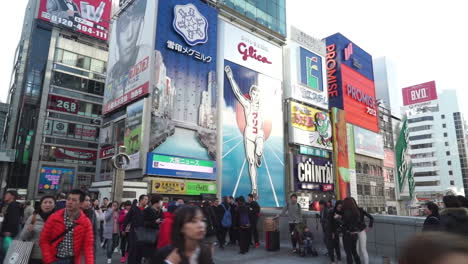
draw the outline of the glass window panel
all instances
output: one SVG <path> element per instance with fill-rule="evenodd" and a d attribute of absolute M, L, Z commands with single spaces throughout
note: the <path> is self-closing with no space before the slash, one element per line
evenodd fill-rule
<path fill-rule="evenodd" d="M 105 63 L 102 61 L 94 59 L 91 59 L 91 63 L 90 70 L 94 72 L 103 73 L 105 72 Z"/>
<path fill-rule="evenodd" d="M 78 55 L 77 54 L 66 51 L 64 51 L 63 54 L 63 58 L 62 62 L 65 64 L 73 66 L 76 66 L 77 64 Z"/>
<path fill-rule="evenodd" d="M 63 57 L 63 50 L 61 49 L 57 49 L 55 53 L 55 57 L 54 61 L 56 62 L 60 62 L 60 63 L 64 60 L 62 59 Z"/>

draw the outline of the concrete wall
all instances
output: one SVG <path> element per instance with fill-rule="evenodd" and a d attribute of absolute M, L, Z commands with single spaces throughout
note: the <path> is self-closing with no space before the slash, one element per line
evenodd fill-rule
<path fill-rule="evenodd" d="M 370 255 L 380 259 L 384 257 L 387 257 L 393 260 L 396 260 L 400 251 L 400 248 L 410 236 L 421 230 L 424 220 L 422 217 L 410 217 L 383 215 L 374 215 L 374 226 L 367 234 L 367 248 Z M 316 217 L 319 212 L 303 212 L 304 218 L 312 232 L 314 233 L 314 239 L 318 248 L 325 248 L 323 241 L 323 237 L 319 221 Z M 263 242 L 264 238 L 263 225 L 264 218 L 274 216 L 280 213 L 280 210 L 274 209 L 262 209 L 262 213 L 258 228 L 259 228 L 260 238 Z M 290 239 L 289 232 L 288 217 L 280 217 L 279 220 L 280 238 L 282 241 Z"/>

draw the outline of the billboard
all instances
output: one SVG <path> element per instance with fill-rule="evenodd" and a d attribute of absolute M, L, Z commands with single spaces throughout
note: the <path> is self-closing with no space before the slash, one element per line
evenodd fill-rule
<path fill-rule="evenodd" d="M 154 24 L 156 13 L 156 1 L 140 0 L 134 0 L 119 16 L 115 21 L 112 27 L 111 37 L 109 47 L 109 53 L 108 66 L 102 114 L 108 113 L 128 104 L 146 95 L 150 92 L 149 84 L 150 80 L 150 74 L 153 61 Z"/>
<path fill-rule="evenodd" d="M 290 104 L 290 121 L 289 132 L 290 142 L 292 143 L 304 145 L 331 150 L 332 148 L 332 129 L 328 111 L 323 111 L 298 103 L 291 101 Z"/>
<path fill-rule="evenodd" d="M 354 126 L 350 124 L 346 124 L 347 128 L 347 136 L 348 152 L 349 170 L 348 168 L 349 176 L 349 193 L 351 197 L 353 197 L 358 203 L 357 182 L 356 166 L 355 155 L 355 149 L 354 130 Z"/>
<path fill-rule="evenodd" d="M 40 171 L 39 188 L 38 188 L 40 192 L 47 191 L 57 191 L 60 189 L 66 191 L 68 191 L 72 189 L 75 174 L 75 170 L 71 168 L 67 168 L 53 167 L 43 166 Z"/>
<path fill-rule="evenodd" d="M 415 187 L 415 182 L 413 176 L 411 157 L 409 153 L 408 142 L 408 123 L 406 119 L 403 122 L 400 134 L 397 141 L 395 148 L 395 152 L 397 172 L 397 178 L 399 191 L 400 195 L 404 196 L 406 194 L 412 198 L 414 193 Z"/>
<path fill-rule="evenodd" d="M 84 1 L 78 0 L 40 0 L 38 18 L 40 19 L 65 28 L 79 32 L 98 39 L 104 40 L 108 40 L 108 33 L 112 0 L 88 0 Z"/>
<path fill-rule="evenodd" d="M 346 117 L 348 122 L 375 132 L 379 132 L 378 124 L 377 105 L 374 82 L 368 79 L 362 75 L 345 65 L 341 65 L 342 73 L 343 99 L 344 109 L 347 113 Z"/>
<path fill-rule="evenodd" d="M 79 109 L 78 110 L 78 105 L 79 101 L 75 99 L 65 97 L 56 95 L 49 95 L 49 97 L 47 109 L 49 109 L 62 112 L 69 113 L 77 114 Z"/>
<path fill-rule="evenodd" d="M 336 108 L 332 108 L 331 111 L 332 117 L 333 139 L 333 149 L 334 159 L 336 163 L 336 183 L 335 190 L 337 198 L 342 200 L 349 196 L 348 185 L 350 181 L 349 163 L 347 130 L 346 117 L 347 113 L 340 109 Z"/>
<path fill-rule="evenodd" d="M 331 160 L 327 159 L 320 158 L 301 155 L 293 155 L 293 165 L 294 171 L 293 175 L 294 179 L 294 190 L 297 191 L 313 190 L 322 191 L 334 191 L 334 178 L 333 165 Z"/>
<path fill-rule="evenodd" d="M 178 179 L 158 178 L 154 178 L 152 182 L 152 193 L 165 194 L 192 195 L 211 194 L 216 194 L 217 192 L 216 183 L 213 181 L 204 181 L 204 182 L 177 180 Z"/>
<path fill-rule="evenodd" d="M 408 87 L 402 89 L 403 98 L 403 102 L 404 106 L 417 104 L 435 100 L 438 98 L 436 88 L 435 81 L 432 81 L 424 83 Z"/>
<path fill-rule="evenodd" d="M 373 132 L 356 126 L 354 126 L 355 153 L 375 158 L 380 159 L 384 159 L 385 155 L 382 135 Z"/>
<path fill-rule="evenodd" d="M 67 147 L 56 147 L 51 149 L 55 150 L 53 151 L 53 155 L 56 159 L 61 160 L 81 161 L 85 161 L 86 163 L 91 162 L 95 162 L 95 161 L 97 157 L 97 151 L 84 149 L 71 148 Z"/>
<path fill-rule="evenodd" d="M 142 120 L 143 112 L 144 100 L 141 100 L 128 106 L 127 107 L 127 116 L 125 120 L 125 125 L 124 144 L 126 148 L 126 152 L 130 158 L 130 162 L 128 165 L 127 169 L 133 169 L 140 168 L 140 149 L 142 138 L 142 133 L 143 129 Z"/>
<path fill-rule="evenodd" d="M 184 157 L 212 161 L 216 159 L 217 125 L 217 83 L 216 70 L 217 48 L 217 10 L 200 1 L 184 1 L 168 0 L 159 2 L 158 9 L 158 20 L 155 56 L 155 77 L 151 105 L 150 152 L 164 155 L 175 156 L 183 155 Z M 192 25 L 195 20 L 196 24 Z"/>
<path fill-rule="evenodd" d="M 222 170 L 222 195 L 244 196 L 250 193 L 258 194 L 260 205 L 270 207 L 276 207 L 283 206 L 285 193 L 283 136 L 282 85 L 280 78 L 282 70 L 282 52 L 280 48 L 236 27 L 225 22 L 219 22 L 223 33 L 224 53 L 224 90 L 222 114 L 223 137 Z"/>
<path fill-rule="evenodd" d="M 385 149 L 384 152 L 384 167 L 393 168 L 395 168 L 396 163 L 395 162 L 395 154 L 393 150 L 389 149 Z"/>
<path fill-rule="evenodd" d="M 171 156 L 152 153 L 148 153 L 147 160 L 147 175 L 155 175 L 168 176 L 182 178 L 202 179 L 207 180 L 216 180 L 216 162 L 209 160 L 204 160 L 188 158 L 177 156 Z"/>

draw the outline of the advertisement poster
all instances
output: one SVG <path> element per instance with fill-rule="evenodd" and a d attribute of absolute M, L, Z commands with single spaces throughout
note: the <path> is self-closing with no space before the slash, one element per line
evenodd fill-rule
<path fill-rule="evenodd" d="M 116 19 L 113 25 L 109 47 L 109 57 L 103 107 L 103 114 L 108 113 L 142 97 L 149 93 L 150 69 L 153 62 L 154 24 L 156 13 L 156 1 L 142 0 L 134 0 L 130 6 Z"/>
<path fill-rule="evenodd" d="M 432 81 L 424 83 L 408 87 L 402 89 L 403 99 L 404 106 L 418 104 L 434 100 L 438 99 L 437 98 L 437 93 L 436 88 L 435 81 Z"/>
<path fill-rule="evenodd" d="M 393 168 L 395 168 L 396 165 L 395 160 L 395 154 L 393 150 L 389 149 L 385 149 L 384 152 L 384 167 Z"/>
<path fill-rule="evenodd" d="M 172 156 L 150 153 L 148 153 L 147 160 L 147 175 L 156 175 L 176 177 L 183 178 L 187 178 L 209 180 L 216 180 L 216 162 L 209 160 L 203 160 L 188 158 L 177 156 Z"/>
<path fill-rule="evenodd" d="M 144 100 L 141 100 L 132 104 L 127 107 L 127 116 L 125 120 L 125 125 L 124 144 L 126 148 L 126 152 L 130 158 L 130 162 L 127 169 L 133 169 L 140 168 L 140 148 L 142 137 L 142 118 L 143 112 Z"/>
<path fill-rule="evenodd" d="M 113 134 L 113 127 L 112 125 L 108 125 L 104 127 L 103 126 L 100 130 L 99 137 L 99 142 L 101 146 L 106 146 L 114 143 Z"/>
<path fill-rule="evenodd" d="M 191 195 L 210 194 L 216 194 L 217 192 L 216 183 L 214 182 L 194 182 L 186 181 L 187 187 L 187 195 Z"/>
<path fill-rule="evenodd" d="M 330 118 L 328 112 L 320 110 L 296 102 L 290 101 L 290 125 L 289 130 L 290 142 L 292 143 L 332 150 L 332 130 Z"/>
<path fill-rule="evenodd" d="M 162 178 L 157 178 L 152 181 L 152 193 L 163 194 L 186 194 L 186 185 L 184 181 L 182 180 L 170 180 Z"/>
<path fill-rule="evenodd" d="M 333 191 L 334 180 L 334 176 L 333 165 L 331 160 L 301 155 L 293 155 L 294 181 L 294 190 L 297 191 L 311 190 L 322 191 Z"/>
<path fill-rule="evenodd" d="M 112 0 L 88 0 L 84 1 L 78 0 L 40 0 L 38 18 L 43 20 L 87 35 L 96 38 L 103 40 L 107 40 L 109 35 L 108 34 Z"/>
<path fill-rule="evenodd" d="M 82 161 L 95 162 L 95 161 L 97 157 L 97 152 L 98 151 L 73 148 L 63 147 L 55 147 L 54 150 L 53 154 L 56 159 L 61 160 Z"/>
<path fill-rule="evenodd" d="M 348 172 L 349 170 L 349 184 L 350 196 L 353 197 L 358 203 L 357 182 L 356 166 L 355 155 L 355 151 L 354 130 L 354 126 L 350 124 L 347 124 L 347 135 L 348 151 L 349 167 Z"/>
<path fill-rule="evenodd" d="M 346 113 L 342 110 L 334 107 L 332 110 L 333 138 L 334 154 L 335 158 L 337 170 L 336 176 L 337 176 L 336 194 L 337 198 L 342 200 L 349 196 L 348 192 L 348 185 L 350 181 L 348 149 L 347 134 Z"/>
<path fill-rule="evenodd" d="M 379 159 L 384 159 L 385 154 L 384 150 L 383 139 L 382 135 L 373 132 L 356 126 L 354 126 L 355 153 Z"/>
<path fill-rule="evenodd" d="M 39 191 L 58 191 L 59 189 L 64 191 L 68 191 L 72 189 L 75 174 L 75 170 L 71 168 L 46 167 L 41 167 L 39 185 Z"/>
<path fill-rule="evenodd" d="M 397 178 L 398 182 L 399 192 L 401 196 L 408 196 L 411 198 L 413 197 L 415 186 L 415 182 L 413 176 L 412 166 L 411 159 L 409 152 L 407 140 L 408 136 L 408 123 L 406 119 L 403 122 L 400 134 L 397 141 L 395 148 L 395 152 L 397 171 Z"/>
<path fill-rule="evenodd" d="M 214 161 L 216 157 L 217 127 L 217 87 L 216 66 L 217 44 L 217 10 L 200 1 L 176 0 L 159 1 L 158 10 L 158 20 L 155 57 L 155 83 L 153 89 L 152 98 L 150 144 L 149 152 L 173 156 L 183 156 L 189 158 Z"/>
<path fill-rule="evenodd" d="M 78 110 L 78 105 L 79 101 L 75 99 L 60 96 L 54 95 L 49 95 L 48 106 L 47 108 L 53 110 L 62 112 L 69 113 L 77 114 L 79 109 Z"/>

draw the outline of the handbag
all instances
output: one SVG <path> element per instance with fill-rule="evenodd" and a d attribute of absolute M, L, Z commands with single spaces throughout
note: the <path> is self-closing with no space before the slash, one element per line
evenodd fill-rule
<path fill-rule="evenodd" d="M 34 244 L 34 242 L 15 240 L 13 240 L 12 243 L 8 249 L 3 264 L 28 264 L 32 251 Z"/>
<path fill-rule="evenodd" d="M 136 237 L 136 241 L 137 243 L 146 244 L 154 244 L 156 243 L 159 232 L 159 230 L 150 228 L 142 227 L 136 227 L 135 230 Z"/>

